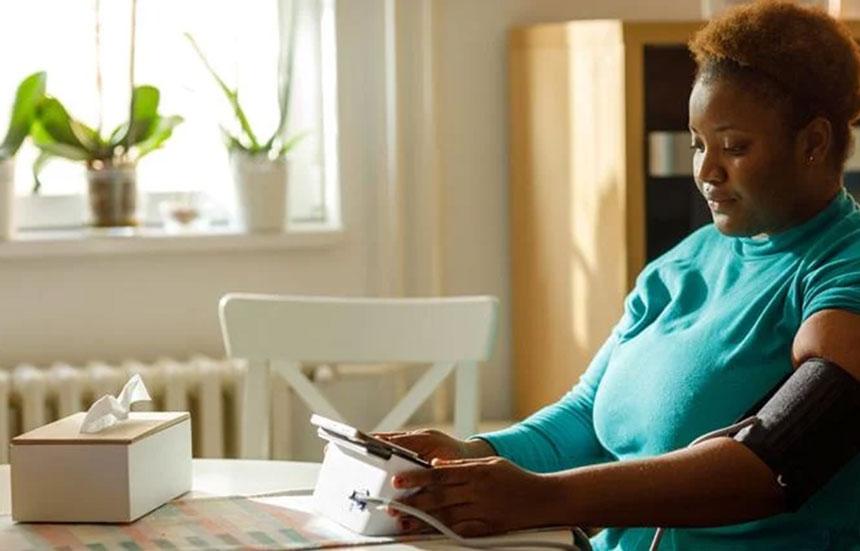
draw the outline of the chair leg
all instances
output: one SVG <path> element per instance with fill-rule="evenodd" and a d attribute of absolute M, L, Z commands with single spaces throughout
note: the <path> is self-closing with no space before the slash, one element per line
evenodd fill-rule
<path fill-rule="evenodd" d="M 269 368 L 268 362 L 249 361 L 243 392 L 241 448 L 240 456 L 245 459 L 270 459 L 269 435 L 270 431 L 269 388 L 268 384 Z"/>
<path fill-rule="evenodd" d="M 477 433 L 480 413 L 480 394 L 478 365 L 473 362 L 463 362 L 457 365 L 455 376 L 455 402 L 454 421 L 455 435 L 460 438 L 465 438 Z"/>

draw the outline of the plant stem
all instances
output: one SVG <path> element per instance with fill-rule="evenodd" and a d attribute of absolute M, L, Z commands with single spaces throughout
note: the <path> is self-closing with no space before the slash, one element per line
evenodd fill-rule
<path fill-rule="evenodd" d="M 103 86 L 101 64 L 102 64 L 101 47 L 101 33 L 100 10 L 100 0 L 95 0 L 95 36 L 96 58 L 96 88 L 98 107 L 98 114 L 97 129 L 100 136 L 103 123 Z"/>
<path fill-rule="evenodd" d="M 126 142 L 123 154 L 128 159 L 134 123 L 134 92 L 135 74 L 136 30 L 137 0 L 132 0 L 131 7 L 131 25 L 129 75 L 129 80 L 131 96 L 129 107 L 129 130 L 126 136 Z"/>
<path fill-rule="evenodd" d="M 185 32 L 185 36 L 203 63 L 206 69 L 214 79 L 227 98 L 242 129 L 251 144 L 252 149 L 258 149 L 260 145 L 241 106 L 238 101 L 238 90 L 231 90 L 223 79 L 219 76 L 210 63 L 208 59 L 191 34 Z"/>

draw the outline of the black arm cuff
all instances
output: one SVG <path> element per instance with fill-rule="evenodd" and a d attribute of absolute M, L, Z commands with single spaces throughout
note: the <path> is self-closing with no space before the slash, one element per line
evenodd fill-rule
<path fill-rule="evenodd" d="M 734 438 L 748 447 L 770 467 L 785 490 L 789 509 L 795 510 L 824 485 L 849 461 L 860 453 L 860 383 L 852 375 L 832 362 L 816 358 L 807 361 L 798 368 L 756 414 L 761 422 L 739 432 Z"/>

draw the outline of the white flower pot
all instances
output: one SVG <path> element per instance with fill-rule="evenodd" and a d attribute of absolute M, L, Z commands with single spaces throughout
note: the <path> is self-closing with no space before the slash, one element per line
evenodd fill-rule
<path fill-rule="evenodd" d="M 14 174 L 15 163 L 14 159 L 0 160 L 0 240 L 7 240 L 14 237 L 16 227 L 15 220 L 15 197 Z"/>
<path fill-rule="evenodd" d="M 286 160 L 273 161 L 261 156 L 251 156 L 236 151 L 230 157 L 234 183 L 236 190 L 238 213 L 238 221 L 241 228 L 249 232 L 283 232 L 286 226 L 287 210 L 288 164 Z"/>

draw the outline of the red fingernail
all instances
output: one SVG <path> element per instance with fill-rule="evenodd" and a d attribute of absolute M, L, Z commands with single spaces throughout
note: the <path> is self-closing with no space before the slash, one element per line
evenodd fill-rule
<path fill-rule="evenodd" d="M 396 475 L 393 479 L 393 484 L 395 487 L 399 487 L 403 485 L 404 481 L 402 477 Z"/>

